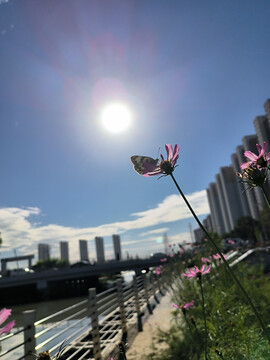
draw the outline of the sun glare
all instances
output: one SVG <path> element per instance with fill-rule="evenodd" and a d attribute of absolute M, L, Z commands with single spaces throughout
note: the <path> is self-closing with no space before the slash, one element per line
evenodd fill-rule
<path fill-rule="evenodd" d="M 120 103 L 113 103 L 105 106 L 101 114 L 101 120 L 103 125 L 105 129 L 111 132 L 116 133 L 122 132 L 127 129 L 131 124 L 132 117 L 130 109 L 125 105 Z"/>

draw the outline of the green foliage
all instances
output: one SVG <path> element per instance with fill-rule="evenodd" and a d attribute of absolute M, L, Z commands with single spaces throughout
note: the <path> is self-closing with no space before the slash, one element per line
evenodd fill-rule
<path fill-rule="evenodd" d="M 269 239 L 270 239 L 270 210 L 267 205 L 261 212 L 260 215 L 260 220 L 262 227 L 264 235 Z"/>
<path fill-rule="evenodd" d="M 239 218 L 236 222 L 234 229 L 230 234 L 231 235 L 229 236 L 243 238 L 241 239 L 245 240 L 249 239 L 250 243 L 255 244 L 256 242 L 257 236 L 261 231 L 261 224 L 256 220 L 248 216 L 244 216 Z"/>
<path fill-rule="evenodd" d="M 205 307 L 207 322 L 207 346 L 209 359 L 257 360 L 270 359 L 270 345 L 263 335 L 255 317 L 249 306 L 225 268 L 224 264 L 218 261 L 213 263 L 210 274 L 202 276 L 202 280 L 205 299 Z M 201 296 L 197 278 L 189 279 L 182 276 L 184 266 L 194 263 L 201 267 L 201 253 L 194 259 L 190 259 L 184 264 L 178 261 L 174 262 L 173 266 L 168 266 L 166 271 L 173 293 L 173 301 L 179 305 L 194 300 L 194 307 L 186 310 L 185 314 L 179 309 L 172 311 L 174 325 L 166 332 L 159 332 L 160 338 L 167 343 L 168 347 L 164 350 L 158 352 L 154 351 L 148 356 L 148 360 L 164 360 L 168 359 L 187 360 L 204 360 L 204 327 Z M 270 277 L 263 273 L 263 267 L 242 264 L 234 267 L 234 271 L 244 287 L 251 297 L 265 325 L 270 331 Z"/>
<path fill-rule="evenodd" d="M 32 269 L 36 271 L 39 270 L 43 270 L 55 268 L 64 268 L 69 266 L 69 262 L 67 260 L 63 260 L 55 258 L 50 258 L 52 259 L 43 260 L 39 260 L 36 264 L 32 266 Z"/>

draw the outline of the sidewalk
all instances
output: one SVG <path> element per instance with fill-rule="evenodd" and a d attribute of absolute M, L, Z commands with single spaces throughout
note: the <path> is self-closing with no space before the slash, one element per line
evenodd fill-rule
<path fill-rule="evenodd" d="M 126 355 L 128 360 L 143 360 L 145 356 L 152 352 L 152 344 L 154 343 L 156 348 L 161 349 L 167 346 L 164 342 L 158 343 L 156 338 L 157 329 L 165 330 L 169 329 L 170 325 L 171 317 L 171 313 L 173 310 L 171 296 L 167 291 L 166 295 L 160 298 L 160 304 L 158 304 L 153 311 L 153 314 L 149 316 L 143 327 L 143 332 L 139 332 L 128 350 Z"/>

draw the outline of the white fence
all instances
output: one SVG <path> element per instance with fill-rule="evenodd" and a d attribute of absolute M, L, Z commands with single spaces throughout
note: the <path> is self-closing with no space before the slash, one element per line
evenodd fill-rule
<path fill-rule="evenodd" d="M 106 360 L 115 355 L 118 350 L 119 342 L 131 342 L 138 332 L 143 330 L 143 323 L 159 300 L 158 298 L 162 293 L 161 277 L 151 272 L 138 277 L 134 276 L 133 281 L 123 286 L 122 279 L 117 280 L 112 288 L 96 295 L 96 288 L 89 289 L 88 299 L 75 304 L 42 319 L 36 320 L 36 310 L 23 311 L 23 329 L 1 338 L 1 345 L 12 338 L 12 345 L 6 350 L 4 346 L 0 355 L 1 360 L 34 360 L 39 352 L 49 351 L 52 357 L 58 355 L 58 359 L 69 360 L 89 359 Z"/>

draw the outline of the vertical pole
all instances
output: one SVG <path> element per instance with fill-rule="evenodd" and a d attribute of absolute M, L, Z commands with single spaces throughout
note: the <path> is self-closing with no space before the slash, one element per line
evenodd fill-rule
<path fill-rule="evenodd" d="M 127 337 L 127 330 L 126 317 L 125 310 L 123 293 L 122 284 L 122 279 L 118 279 L 116 283 L 117 292 L 119 309 L 120 315 L 121 324 L 122 330 L 122 338 L 124 342 L 126 341 Z"/>
<path fill-rule="evenodd" d="M 138 331 L 140 332 L 143 331 L 142 320 L 142 316 L 140 308 L 139 296 L 137 282 L 137 277 L 135 274 L 133 277 L 133 288 L 134 290 L 135 306 L 137 314 L 138 327 Z"/>
<path fill-rule="evenodd" d="M 144 272 L 143 277 L 143 281 L 145 294 L 145 298 L 147 305 L 148 310 L 151 315 L 153 313 L 152 310 L 151 306 L 149 302 L 149 298 L 148 285 L 148 280 L 146 275 Z"/>
<path fill-rule="evenodd" d="M 24 359 L 27 360 L 32 360 L 36 358 L 36 353 L 35 349 L 36 345 L 35 332 L 35 324 L 34 326 L 36 314 L 36 310 L 26 310 L 28 311 L 23 311 L 23 317 L 24 337 L 24 343 L 25 341 L 24 347 L 24 351 L 25 355 Z"/>
<path fill-rule="evenodd" d="M 162 275 L 161 274 L 156 276 L 158 288 L 159 289 L 159 293 L 161 296 L 165 296 L 164 295 L 161 288 L 161 277 Z"/>
<path fill-rule="evenodd" d="M 100 341 L 99 330 L 98 311 L 97 307 L 96 294 L 96 289 L 94 288 L 90 288 L 89 290 L 89 294 L 88 298 L 90 314 L 92 329 L 91 334 L 92 332 L 93 349 L 94 359 L 97 360 L 102 360 L 101 353 Z"/>
<path fill-rule="evenodd" d="M 157 290 L 156 287 L 156 279 L 154 273 L 153 275 L 153 271 L 151 271 L 150 274 L 150 280 L 151 284 L 152 294 L 154 298 L 157 303 L 160 303 L 156 295 Z"/>

